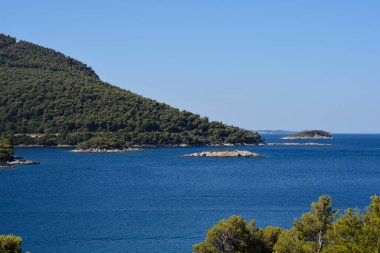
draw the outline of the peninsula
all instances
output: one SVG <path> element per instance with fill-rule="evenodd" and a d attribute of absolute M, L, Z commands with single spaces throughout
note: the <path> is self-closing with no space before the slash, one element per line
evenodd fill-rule
<path fill-rule="evenodd" d="M 25 41 L 18 41 L 14 38 L 0 33 L 0 132 L 7 136 L 11 136 L 13 144 L 54 146 L 63 145 L 76 145 L 95 137 L 115 138 L 123 142 L 123 146 L 148 145 L 162 146 L 179 145 L 199 146 L 216 145 L 225 143 L 238 144 L 258 144 L 262 142 L 261 137 L 257 132 L 247 130 L 217 122 L 193 113 L 174 108 L 166 104 L 152 100 L 102 81 L 92 68 L 81 62 L 54 50 Z"/>

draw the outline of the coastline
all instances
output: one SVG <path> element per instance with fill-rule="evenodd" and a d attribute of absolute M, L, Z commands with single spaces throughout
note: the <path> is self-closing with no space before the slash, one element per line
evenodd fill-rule
<path fill-rule="evenodd" d="M 156 148 L 161 147 L 159 148 L 184 147 L 223 147 L 244 146 L 258 146 L 266 143 L 251 144 L 249 143 L 238 143 L 234 144 L 230 143 L 223 143 L 221 144 L 199 144 L 195 145 L 187 144 L 168 144 L 156 145 L 150 144 L 136 145 L 132 145 L 131 148 Z M 20 148 L 70 148 L 74 148 L 77 146 L 75 145 L 32 145 L 18 144 L 20 145 L 16 145 L 13 147 Z"/>
<path fill-rule="evenodd" d="M 35 165 L 40 164 L 40 162 L 31 160 L 27 160 L 20 158 L 15 158 L 17 159 L 0 164 L 0 169 L 9 169 L 14 168 L 15 165 Z"/>
<path fill-rule="evenodd" d="M 182 157 L 212 157 L 223 158 L 227 158 L 232 157 L 230 158 L 250 157 L 258 158 L 260 157 L 264 157 L 264 155 L 248 151 L 242 150 L 212 150 L 210 151 L 206 151 L 195 153 L 182 155 Z"/>
<path fill-rule="evenodd" d="M 268 143 L 260 145 L 261 146 L 333 146 L 333 144 L 328 143 L 324 143 L 308 142 L 304 143 L 294 142 L 285 142 L 283 143 Z"/>
<path fill-rule="evenodd" d="M 130 152 L 134 152 L 143 151 L 143 149 L 139 148 L 135 148 L 117 149 L 110 149 L 92 148 L 88 148 L 86 149 L 78 149 L 70 150 L 70 152 L 81 153 L 119 153 Z"/>

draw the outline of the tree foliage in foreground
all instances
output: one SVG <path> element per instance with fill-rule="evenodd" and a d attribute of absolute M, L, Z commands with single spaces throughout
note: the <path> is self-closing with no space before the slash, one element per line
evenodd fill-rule
<path fill-rule="evenodd" d="M 162 145 L 175 144 L 204 145 L 204 144 L 239 143 L 256 144 L 262 141 L 258 132 L 249 131 L 217 122 L 211 122 L 205 117 L 185 111 L 180 110 L 111 85 L 100 80 L 96 73 L 88 66 L 76 60 L 51 49 L 45 48 L 26 41 L 17 42 L 15 38 L 0 34 L 0 132 L 13 139 L 14 144 L 25 144 L 50 145 L 65 144 L 74 145 L 94 137 L 118 138 L 125 143 Z"/>
<path fill-rule="evenodd" d="M 214 225 L 208 232 L 204 241 L 193 246 L 193 253 L 268 253 L 272 252 L 279 253 L 311 253 L 315 252 L 328 253 L 380 253 L 380 198 L 376 196 L 371 197 L 371 202 L 364 214 L 358 210 L 348 209 L 341 215 L 337 217 L 338 211 L 333 209 L 330 196 L 322 195 L 318 201 L 312 203 L 310 212 L 303 214 L 300 219 L 296 219 L 292 227 L 288 231 L 277 227 L 256 228 L 254 220 L 248 223 L 239 216 L 233 216 Z"/>
<path fill-rule="evenodd" d="M 0 253 L 21 253 L 22 251 L 21 247 L 22 239 L 22 238 L 12 235 L 0 235 Z"/>

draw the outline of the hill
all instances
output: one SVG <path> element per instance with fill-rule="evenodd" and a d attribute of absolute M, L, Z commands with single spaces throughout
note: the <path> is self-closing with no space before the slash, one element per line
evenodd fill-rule
<path fill-rule="evenodd" d="M 201 145 L 229 143 L 238 144 L 242 143 L 257 144 L 261 142 L 261 136 L 256 132 L 248 131 L 232 126 L 228 126 L 220 122 L 210 122 L 207 117 L 176 109 L 170 106 L 144 97 L 101 81 L 95 72 L 87 65 L 56 51 L 25 41 L 17 42 L 15 38 L 0 34 L 0 131 L 1 135 L 12 138 L 14 144 L 65 145 L 74 145 L 95 137 L 115 138 L 121 140 L 124 145 L 141 145 L 145 144 L 160 145 L 171 145 L 178 144 Z"/>

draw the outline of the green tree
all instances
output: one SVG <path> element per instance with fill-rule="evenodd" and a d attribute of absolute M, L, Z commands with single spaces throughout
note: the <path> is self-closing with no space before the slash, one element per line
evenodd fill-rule
<path fill-rule="evenodd" d="M 207 233 L 205 241 L 198 244 L 193 247 L 193 252 L 200 253 L 221 253 L 244 252 L 248 252 L 248 248 L 251 235 L 246 223 L 241 216 L 232 216 L 226 220 L 222 220 L 222 221 L 211 228 Z"/>
<path fill-rule="evenodd" d="M 237 252 L 246 253 L 270 253 L 273 251 L 273 247 L 282 231 L 282 229 L 277 227 L 268 227 L 264 229 L 256 229 L 254 220 L 251 220 L 248 225 L 241 216 L 231 216 L 226 220 L 222 220 L 208 231 L 204 242 L 202 242 L 193 246 L 193 252 L 198 253 L 233 253 Z"/>
<path fill-rule="evenodd" d="M 275 253 L 312 253 L 316 252 L 315 247 L 315 243 L 313 242 L 302 241 L 299 231 L 298 232 L 296 228 L 293 227 L 289 230 L 285 231 L 281 233 L 276 243 L 273 248 Z"/>
<path fill-rule="evenodd" d="M 319 197 L 318 201 L 312 203 L 310 212 L 303 214 L 300 220 L 295 220 L 293 226 L 288 230 L 282 230 L 281 228 L 268 226 L 264 229 L 256 229 L 254 220 L 247 224 L 240 216 L 231 216 L 228 220 L 223 220 L 208 231 L 205 241 L 193 246 L 193 252 L 200 253 L 236 252 L 257 253 L 313 253 L 317 252 L 328 253 L 380 253 L 380 197 L 376 196 L 371 197 L 371 204 L 367 207 L 365 215 L 358 210 L 348 209 L 340 217 L 335 220 L 338 211 L 333 210 L 331 197 L 324 195 Z"/>
<path fill-rule="evenodd" d="M 327 237 L 329 244 L 323 252 L 332 252 L 330 253 L 339 252 L 364 252 L 360 245 L 360 242 L 363 237 L 363 229 L 364 223 L 363 216 L 358 209 L 354 210 L 350 208 L 332 224 L 331 229 L 329 229 L 327 233 Z"/>
<path fill-rule="evenodd" d="M 22 239 L 23 238 L 12 235 L 0 235 L 0 253 L 21 253 L 22 251 L 21 247 Z"/>
<path fill-rule="evenodd" d="M 319 196 L 318 202 L 312 202 L 310 212 L 303 214 L 300 220 L 295 219 L 292 229 L 288 233 L 284 233 L 279 239 L 278 245 L 275 246 L 276 252 L 294 252 L 291 248 L 297 248 L 303 252 L 320 252 L 327 243 L 326 233 L 331 226 L 332 222 L 337 215 L 337 211 L 332 209 L 332 198 L 326 195 Z M 291 244 L 288 247 L 287 244 Z"/>
<path fill-rule="evenodd" d="M 363 238 L 361 242 L 362 247 L 368 249 L 368 252 L 372 252 L 379 253 L 380 251 L 380 197 L 375 195 L 371 197 L 372 202 L 367 208 L 366 215 L 364 215 Z"/>
<path fill-rule="evenodd" d="M 272 253 L 273 251 L 274 246 L 277 242 L 282 232 L 283 234 L 283 230 L 279 227 L 278 227 L 269 226 L 264 229 L 258 228 L 260 229 L 254 230 L 253 229 L 254 233 L 253 236 L 257 241 L 260 246 L 261 247 L 257 247 L 261 250 L 257 250 L 257 252 L 264 253 Z"/>
<path fill-rule="evenodd" d="M 0 164 L 3 163 L 10 161 L 13 159 L 13 153 L 14 153 L 12 145 L 10 141 L 9 140 L 1 139 L 0 140 Z"/>

